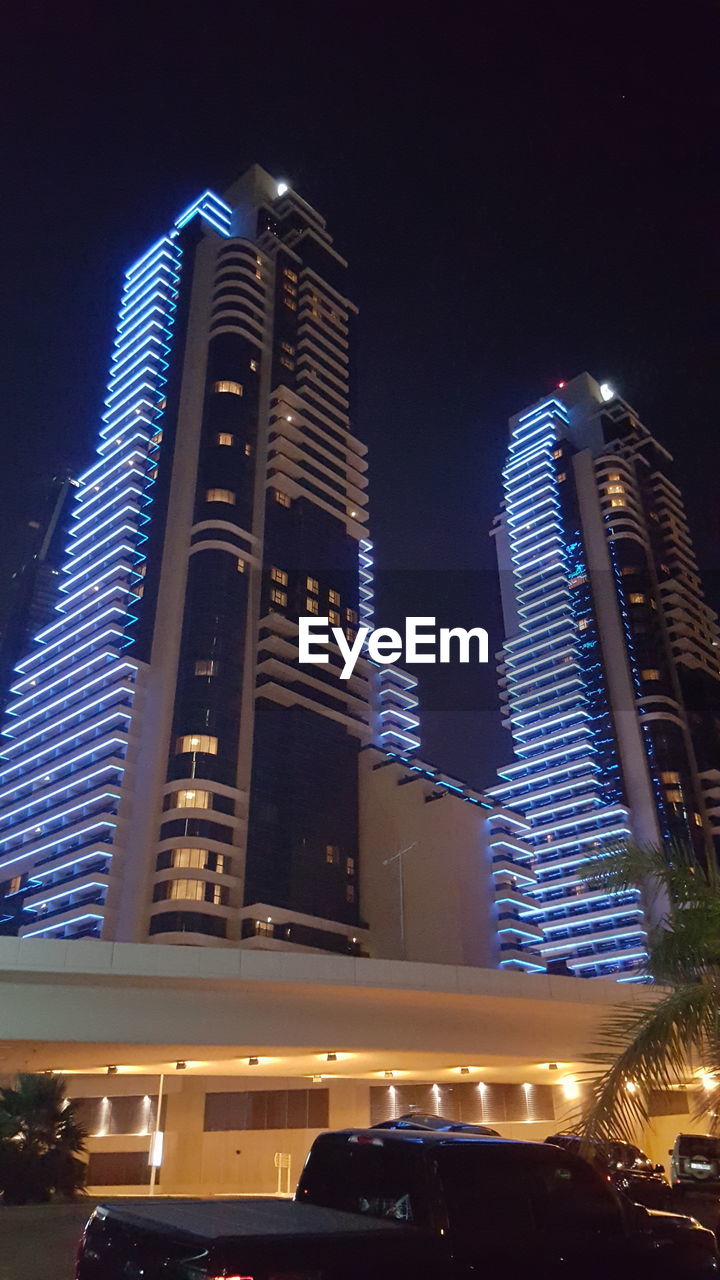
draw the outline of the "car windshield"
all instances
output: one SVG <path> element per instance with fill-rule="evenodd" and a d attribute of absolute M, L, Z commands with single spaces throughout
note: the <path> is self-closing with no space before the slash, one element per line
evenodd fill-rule
<path fill-rule="evenodd" d="M 680 1135 L 678 1142 L 679 1155 L 690 1156 L 695 1155 L 712 1159 L 720 1159 L 720 1139 L 703 1135 Z"/>
<path fill-rule="evenodd" d="M 607 1158 L 611 1165 L 628 1169 L 634 1168 L 639 1169 L 651 1169 L 652 1165 L 648 1157 L 638 1148 L 629 1144 L 618 1142 L 608 1142 L 607 1147 Z"/>
<path fill-rule="evenodd" d="M 438 1150 L 436 1159 L 446 1198 L 452 1234 L 458 1244 L 475 1247 L 482 1242 L 482 1235 L 492 1237 L 503 1231 L 532 1233 L 540 1235 L 561 1233 L 616 1234 L 624 1230 L 621 1209 L 608 1186 L 587 1163 L 540 1146 L 501 1146 L 490 1144 L 457 1148 L 445 1147 Z"/>

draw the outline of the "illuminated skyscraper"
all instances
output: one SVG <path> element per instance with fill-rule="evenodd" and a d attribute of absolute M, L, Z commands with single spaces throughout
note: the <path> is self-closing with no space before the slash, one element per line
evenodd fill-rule
<path fill-rule="evenodd" d="M 361 660 L 351 680 L 340 681 L 338 655 L 324 668 L 297 665 L 297 616 L 316 613 L 353 633 L 371 593 L 371 546 L 366 541 L 366 448 L 350 430 L 348 371 L 349 329 L 355 309 L 342 290 L 345 267 L 319 214 L 285 184 L 253 166 L 222 199 L 207 191 L 127 270 L 97 456 L 77 490 L 58 615 L 17 668 L 0 773 L 0 879 L 9 913 L 22 900 L 25 936 L 66 937 L 360 951 L 364 936 L 358 899 L 357 750 L 371 740 L 405 749 L 417 743 L 414 680 L 377 671 Z"/>
<path fill-rule="evenodd" d="M 517 760 L 499 771 L 503 782 L 488 793 L 530 819 L 532 857 L 517 860 L 524 919 L 542 927 L 542 941 L 528 943 L 546 962 L 563 961 L 577 975 L 636 978 L 646 956 L 646 922 L 639 891 L 611 895 L 589 882 L 601 846 L 632 836 L 642 842 L 675 835 L 691 838 L 700 856 L 711 857 L 718 828 L 720 784 L 720 679 L 717 618 L 705 603 L 680 493 L 670 478 L 672 458 L 641 423 L 633 408 L 585 373 L 511 419 L 508 458 L 504 473 L 505 508 L 495 527 L 506 633 L 501 669 L 501 694 Z"/>

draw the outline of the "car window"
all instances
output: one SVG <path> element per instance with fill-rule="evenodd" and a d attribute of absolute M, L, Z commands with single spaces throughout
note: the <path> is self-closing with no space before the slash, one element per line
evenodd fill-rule
<path fill-rule="evenodd" d="M 405 1223 L 417 1223 L 422 1220 L 425 1209 L 425 1199 L 420 1186 L 418 1153 L 411 1146 L 393 1142 L 383 1142 L 381 1146 L 368 1141 L 359 1143 L 344 1138 L 326 1142 L 318 1141 L 312 1151 L 301 1179 L 298 1198 L 318 1205 Z"/>
<path fill-rule="evenodd" d="M 588 1164 L 540 1146 L 498 1147 L 442 1148 L 437 1153 L 438 1171 L 443 1184 L 453 1238 L 462 1247 L 481 1245 L 483 1234 L 530 1232 L 540 1236 L 559 1232 L 617 1234 L 624 1230 L 621 1210 L 612 1192 Z"/>
<path fill-rule="evenodd" d="M 678 1140 L 678 1150 L 680 1155 L 699 1155 L 711 1159 L 720 1159 L 720 1139 L 702 1135 L 681 1135 Z"/>

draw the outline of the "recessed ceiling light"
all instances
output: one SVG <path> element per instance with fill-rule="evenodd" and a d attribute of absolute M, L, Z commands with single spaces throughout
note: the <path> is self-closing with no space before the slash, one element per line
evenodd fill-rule
<path fill-rule="evenodd" d="M 254 1056 L 248 1058 L 248 1066 L 257 1066 L 259 1063 L 259 1058 Z"/>

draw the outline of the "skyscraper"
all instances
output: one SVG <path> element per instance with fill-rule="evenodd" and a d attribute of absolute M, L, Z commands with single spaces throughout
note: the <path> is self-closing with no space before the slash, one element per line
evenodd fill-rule
<path fill-rule="evenodd" d="M 371 595 L 371 545 L 367 539 L 366 448 L 351 431 L 348 371 L 349 329 L 356 310 L 343 291 L 345 267 L 319 214 L 287 186 L 254 165 L 222 198 L 205 191 L 126 272 L 97 459 L 80 480 L 58 614 L 17 668 L 0 773 L 0 880 L 10 901 L 22 896 L 24 936 L 77 937 L 361 950 L 364 936 L 358 901 L 357 799 L 359 746 L 371 740 L 407 748 L 416 726 L 414 683 L 360 661 L 352 678 L 342 682 L 337 653 L 326 666 L 302 667 L 297 662 L 298 615 L 316 613 L 353 634 Z"/>
<path fill-rule="evenodd" d="M 627 403 L 584 373 L 511 419 L 508 457 L 504 473 L 505 506 L 494 527 L 501 581 L 506 637 L 500 668 L 505 721 L 512 733 L 515 762 L 500 770 L 503 782 L 488 793 L 530 819 L 532 852 L 522 889 L 527 919 L 542 926 L 543 941 L 530 944 L 547 962 L 564 961 L 575 974 L 637 979 L 645 957 L 647 922 L 639 890 L 614 895 L 589 883 L 602 846 L 630 837 L 646 842 L 673 835 L 690 838 L 701 857 L 713 856 L 720 759 L 720 678 L 717 618 L 705 602 L 680 493 L 671 478 L 672 458 Z"/>

